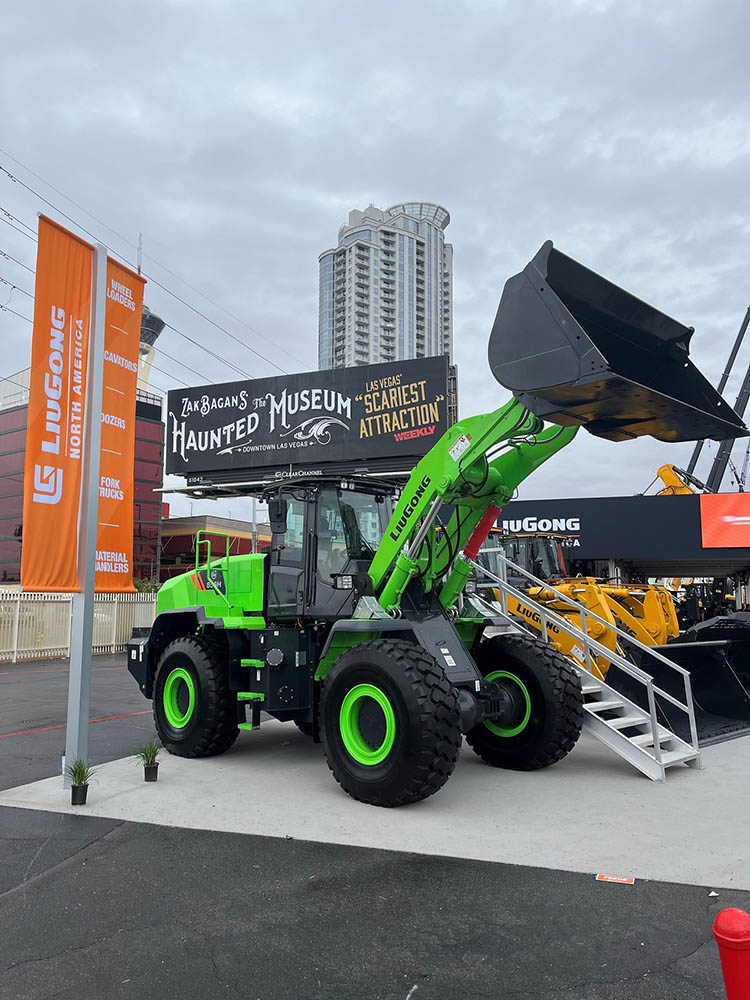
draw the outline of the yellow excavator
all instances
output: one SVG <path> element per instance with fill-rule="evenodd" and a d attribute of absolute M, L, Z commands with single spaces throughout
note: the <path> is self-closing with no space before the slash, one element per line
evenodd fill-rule
<path fill-rule="evenodd" d="M 667 462 L 660 467 L 655 478 L 644 493 L 660 479 L 663 486 L 658 490 L 656 495 L 680 495 L 693 494 L 704 489 L 704 484 L 689 473 Z"/>

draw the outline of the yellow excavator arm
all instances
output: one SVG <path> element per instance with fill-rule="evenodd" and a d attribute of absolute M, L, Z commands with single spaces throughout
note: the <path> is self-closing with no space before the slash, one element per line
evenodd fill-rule
<path fill-rule="evenodd" d="M 661 480 L 663 484 L 663 488 L 658 491 L 657 495 L 676 495 L 693 494 L 699 492 L 691 484 L 686 474 L 683 470 L 677 469 L 672 463 L 668 463 L 661 466 L 657 471 L 657 478 Z"/>

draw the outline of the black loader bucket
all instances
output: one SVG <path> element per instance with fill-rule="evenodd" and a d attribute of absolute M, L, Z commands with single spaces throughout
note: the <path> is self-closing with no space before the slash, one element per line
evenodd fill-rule
<path fill-rule="evenodd" d="M 689 671 L 699 745 L 706 746 L 750 733 L 750 623 L 737 621 L 733 616 L 706 621 L 704 630 L 700 625 L 690 629 L 673 642 L 656 648 L 665 656 Z M 683 703 L 685 696 L 682 680 L 674 671 L 651 656 L 638 656 L 636 649 L 630 649 L 631 658 L 654 679 L 654 684 Z M 684 739 L 691 739 L 687 715 L 667 700 L 656 695 L 658 720 Z M 609 672 L 607 682 L 648 711 L 648 705 L 643 687 L 624 674 L 612 678 Z"/>
<path fill-rule="evenodd" d="M 616 441 L 647 435 L 670 442 L 708 438 L 726 440 L 749 434 L 742 421 L 689 360 L 689 342 L 693 331 L 558 251 L 547 240 L 524 270 L 506 281 L 489 342 L 489 363 L 495 378 L 537 416 L 560 425 L 582 425 L 594 435 Z"/>

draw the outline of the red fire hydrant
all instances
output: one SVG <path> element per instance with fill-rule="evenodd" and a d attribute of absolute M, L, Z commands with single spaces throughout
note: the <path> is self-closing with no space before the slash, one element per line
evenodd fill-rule
<path fill-rule="evenodd" d="M 727 995 L 727 1000 L 750 1000 L 750 914 L 736 908 L 727 908 L 718 913 L 713 924 L 713 932 L 718 946 Z"/>

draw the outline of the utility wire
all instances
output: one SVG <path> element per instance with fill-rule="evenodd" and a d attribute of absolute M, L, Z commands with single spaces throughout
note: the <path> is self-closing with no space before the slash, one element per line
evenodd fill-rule
<path fill-rule="evenodd" d="M 176 333 L 197 347 L 202 351 L 213 357 L 244 377 L 248 378 L 252 377 L 231 362 L 222 357 L 218 354 L 198 342 L 191 337 L 175 327 L 171 324 L 167 323 L 166 328 Z"/>
<path fill-rule="evenodd" d="M 233 340 L 282 373 L 287 374 L 286 370 L 249 345 L 174 292 L 151 275 L 143 274 L 150 281 L 210 324 L 218 329 Z M 11 173 L 0 164 L 0 170 L 4 173 L 15 183 L 19 184 L 93 239 L 103 243 L 97 236 L 55 205 L 41 194 Z M 120 253 L 104 243 L 104 246 L 123 261 L 130 267 L 135 269 L 137 265 Z M 244 373 L 247 378 L 253 377 Z"/>
<path fill-rule="evenodd" d="M 138 246 L 102 220 L 88 209 L 78 203 L 68 195 L 52 184 L 4 149 L 0 148 L 0 153 L 11 160 L 50 189 L 90 217 L 111 233 L 128 245 L 137 250 Z M 161 262 L 151 254 L 146 253 L 142 254 L 151 260 L 163 270 L 210 303 L 221 310 L 241 325 L 273 347 L 278 348 L 276 343 L 230 311 Z M 32 193 L 38 194 L 19 178 L 12 174 L 0 164 L 0 169 L 13 181 L 20 184 Z M 285 354 L 305 367 L 306 363 L 283 347 Z"/>
<path fill-rule="evenodd" d="M 188 384 L 174 375 L 167 372 L 153 363 L 150 367 L 167 378 L 179 383 L 183 388 L 189 388 Z M 7 305 L 0 304 L 0 310 L 10 313 L 27 322 L 33 325 L 34 320 L 18 312 Z M 171 360 L 176 361 L 176 360 L 167 355 Z M 182 364 L 182 362 L 177 361 L 178 364 Z M 189 367 L 184 365 L 182 367 Z M 22 289 L 17 290 L 22 291 Z"/>
<path fill-rule="evenodd" d="M 0 206 L 0 211 L 3 215 L 17 223 L 21 226 L 28 230 L 31 234 L 35 236 L 34 229 L 19 218 L 14 215 L 9 211 L 2 206 Z"/>
<path fill-rule="evenodd" d="M 33 323 L 33 320 L 26 316 L 14 310 L 9 306 L 0 304 L 0 309 L 6 312 L 8 312 L 30 323 Z"/>
<path fill-rule="evenodd" d="M 240 374 L 244 374 L 241 370 L 235 367 L 232 363 L 227 361 L 218 354 L 212 351 L 168 323 L 167 328 L 172 330 L 194 345 L 220 362 L 232 368 Z M 202 380 L 205 380 L 205 374 L 198 371 L 179 359 L 173 357 L 169 354 L 160 346 L 157 349 L 159 354 L 171 360 L 192 373 Z M 0 282 L 7 285 L 13 290 L 17 290 L 32 299 L 34 298 L 33 294 L 0 275 Z M 27 268 L 33 276 L 35 273 L 32 269 Z M 0 254 L 4 254 L 1 250 Z"/>
<path fill-rule="evenodd" d="M 184 368 L 202 380 L 205 376 L 190 366 L 176 358 L 159 348 L 159 354 L 163 356 Z M 13 290 L 17 290 L 33 300 L 35 296 L 23 288 L 10 282 L 9 280 L 0 275 L 0 282 L 8 285 Z"/>
<path fill-rule="evenodd" d="M 160 356 L 163 356 L 177 364 L 198 377 L 202 382 L 205 378 L 205 374 L 197 371 L 182 361 L 173 357 L 164 351 L 160 346 L 157 351 Z"/>
<path fill-rule="evenodd" d="M 164 324 L 170 329 L 171 329 L 180 336 L 184 337 L 184 338 L 204 352 L 215 358 L 217 360 L 242 376 L 249 379 L 253 377 L 248 373 L 233 363 L 228 361 L 220 355 L 213 351 L 209 348 L 190 337 L 170 324 Z M 88 232 L 86 233 L 93 238 L 92 239 L 97 239 L 97 237 L 93 234 L 84 229 L 84 232 Z M 70 217 L 66 216 L 64 217 L 76 225 L 75 220 L 70 219 Z M 30 238 L 37 242 L 36 236 L 30 236 Z M 175 297 L 182 301 L 184 301 L 180 299 L 171 292 L 168 294 L 172 294 Z M 190 308 L 194 308 L 188 305 L 188 303 L 184 303 Z M 126 258 L 122 258 L 122 259 L 129 263 Z M 54 210 L 59 211 L 58 208 Z M 24 233 L 25 236 L 29 234 Z M 36 273 L 33 270 L 32 273 Z M 26 223 L 21 223 L 24 225 Z M 114 253 L 116 251 L 111 251 Z M 148 280 L 153 280 L 152 278 Z M 164 289 L 168 291 L 168 289 Z M 21 230 L 18 231 L 21 232 Z M 63 214 L 65 213 L 60 213 Z M 20 221 L 22 220 L 17 220 Z M 79 227 L 82 228 L 84 227 Z M 109 249 L 111 248 L 106 248 Z M 159 286 L 162 287 L 164 286 Z"/>
<path fill-rule="evenodd" d="M 27 392 L 29 391 L 29 387 L 17 381 L 10 376 L 0 376 L 0 383 L 4 382 L 8 382 Z M 158 386 L 149 383 L 149 387 L 146 391 L 150 392 L 154 391 L 154 392 L 163 396 L 166 395 L 166 390 Z"/>
<path fill-rule="evenodd" d="M 10 280 L 0 275 L 0 283 L 4 284 L 10 287 L 11 291 L 16 290 L 27 296 L 33 300 L 34 296 L 33 293 L 30 293 L 24 289 L 10 281 Z"/>
<path fill-rule="evenodd" d="M 35 275 L 35 271 L 30 267 L 7 252 L 7 251 L 0 249 L 0 257 L 5 259 L 11 261 L 24 269 L 33 275 Z"/>
<path fill-rule="evenodd" d="M 7 225 L 13 230 L 25 236 L 35 242 L 36 242 L 36 238 L 31 234 L 27 232 L 23 229 L 19 228 L 1 214 L 0 215 L 0 221 L 4 222 Z"/>

